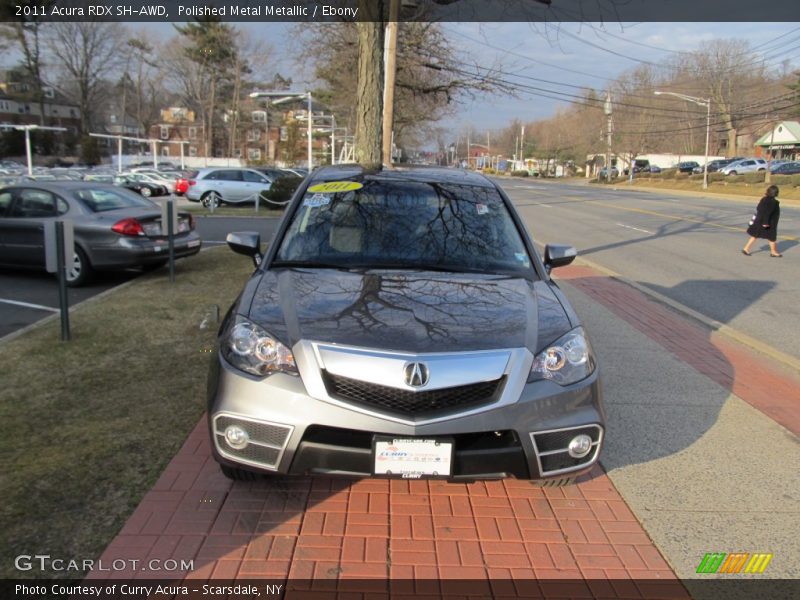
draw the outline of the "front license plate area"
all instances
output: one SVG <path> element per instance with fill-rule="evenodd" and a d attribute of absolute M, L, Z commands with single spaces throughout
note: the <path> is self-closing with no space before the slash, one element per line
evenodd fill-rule
<path fill-rule="evenodd" d="M 453 454 L 454 442 L 452 438 L 410 438 L 383 436 L 375 435 L 373 439 L 373 474 L 406 479 L 412 479 L 449 478 L 452 473 Z"/>

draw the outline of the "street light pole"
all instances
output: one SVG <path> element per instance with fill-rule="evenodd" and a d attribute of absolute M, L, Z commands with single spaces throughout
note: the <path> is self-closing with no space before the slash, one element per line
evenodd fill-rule
<path fill-rule="evenodd" d="M 307 136 L 307 155 L 309 172 L 313 167 L 312 144 L 312 94 L 310 91 L 302 92 L 280 91 L 271 91 L 267 92 L 253 92 L 248 95 L 252 99 L 277 97 L 281 99 L 271 102 L 275 105 L 294 99 L 299 99 L 306 98 L 307 102 L 308 119 Z"/>
<path fill-rule="evenodd" d="M 654 95 L 670 95 L 707 108 L 706 136 L 705 143 L 705 158 L 703 184 L 703 189 L 708 189 L 708 163 L 710 132 L 710 128 L 711 98 L 705 99 L 678 93 L 658 91 L 654 91 Z"/>

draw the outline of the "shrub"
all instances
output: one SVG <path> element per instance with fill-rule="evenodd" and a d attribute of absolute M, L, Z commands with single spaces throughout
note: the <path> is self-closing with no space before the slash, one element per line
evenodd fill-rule
<path fill-rule="evenodd" d="M 766 171 L 758 171 L 760 172 L 746 173 L 741 175 L 744 182 L 753 184 L 758 183 L 763 183 L 765 180 Z"/>
<path fill-rule="evenodd" d="M 794 176 L 790 175 L 777 175 L 773 174 L 771 177 L 771 183 L 777 185 L 792 185 L 792 180 Z"/>
<path fill-rule="evenodd" d="M 484 168 L 482 171 L 484 175 L 492 175 L 496 174 L 496 170 L 492 168 Z"/>
<path fill-rule="evenodd" d="M 672 179 L 676 177 L 677 172 L 678 172 L 676 168 L 672 168 L 670 169 L 666 169 L 662 170 L 660 174 L 662 178 L 668 179 Z"/>
<path fill-rule="evenodd" d="M 744 180 L 743 175 L 727 175 L 729 176 L 725 176 L 725 182 L 730 183 L 740 183 L 744 182 Z"/>
<path fill-rule="evenodd" d="M 691 177 L 689 173 L 683 173 L 679 172 L 675 174 L 675 179 L 687 180 Z"/>
<path fill-rule="evenodd" d="M 269 190 L 261 194 L 262 198 L 268 208 L 282 210 L 297 188 L 304 179 L 294 176 L 287 176 L 279 178 L 273 182 Z"/>
<path fill-rule="evenodd" d="M 711 182 L 719 182 L 724 181 L 726 176 L 722 173 L 718 172 L 713 172 L 708 174 L 708 181 Z"/>
<path fill-rule="evenodd" d="M 517 177 L 529 177 L 529 172 L 526 170 L 515 170 L 511 172 L 511 175 Z"/>

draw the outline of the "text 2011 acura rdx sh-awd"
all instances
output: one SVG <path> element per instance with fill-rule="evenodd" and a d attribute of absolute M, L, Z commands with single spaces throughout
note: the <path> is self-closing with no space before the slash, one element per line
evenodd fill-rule
<path fill-rule="evenodd" d="M 209 424 L 215 457 L 228 477 L 247 480 L 256 473 L 313 474 L 466 480 L 512 477 L 566 483 L 598 461 L 605 430 L 598 366 L 586 333 L 562 292 L 549 277 L 549 269 L 570 263 L 576 255 L 573 247 L 548 245 L 541 259 L 503 190 L 482 176 L 455 170 L 424 168 L 364 170 L 354 165 L 319 169 L 298 190 L 266 255 L 261 255 L 259 235 L 245 231 L 228 235 L 231 249 L 252 256 L 258 267 L 223 321 L 209 379 Z"/>

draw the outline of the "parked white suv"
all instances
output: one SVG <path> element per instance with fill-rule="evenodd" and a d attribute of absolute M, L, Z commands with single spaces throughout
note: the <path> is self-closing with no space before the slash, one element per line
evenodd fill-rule
<path fill-rule="evenodd" d="M 211 204 L 218 205 L 222 203 L 236 204 L 253 203 L 258 195 L 269 190 L 272 182 L 267 176 L 253 169 L 243 168 L 224 168 L 216 167 L 200 169 L 194 178 L 190 179 L 186 199 L 195 202 L 201 202 L 206 206 Z"/>
<path fill-rule="evenodd" d="M 734 175 L 751 172 L 764 171 L 767 169 L 767 161 L 763 159 L 748 158 L 733 162 L 720 169 L 720 172 L 727 176 L 728 175 Z"/>

